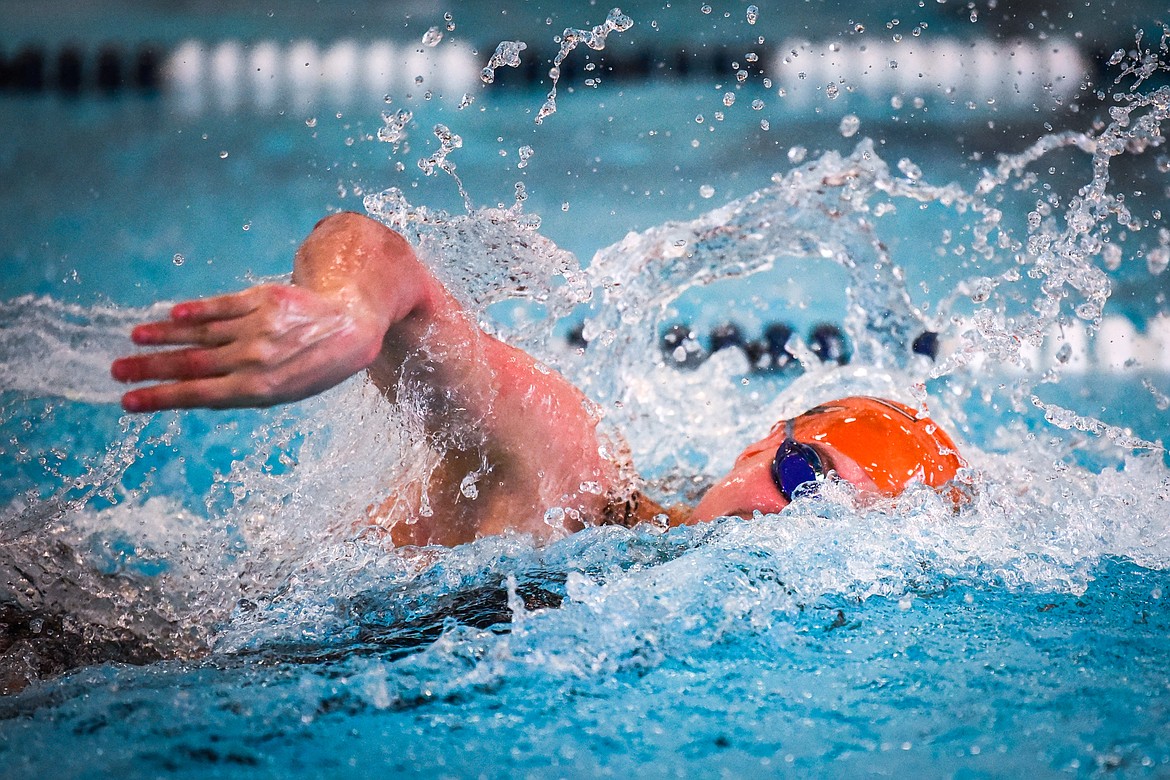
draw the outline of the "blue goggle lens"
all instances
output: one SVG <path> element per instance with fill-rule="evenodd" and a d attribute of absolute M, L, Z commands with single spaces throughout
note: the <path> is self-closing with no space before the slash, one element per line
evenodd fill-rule
<path fill-rule="evenodd" d="M 788 439 L 781 444 L 772 463 L 771 476 L 777 488 L 786 500 L 791 501 L 796 490 L 806 484 L 819 482 L 824 476 L 822 461 L 817 452 L 811 446 Z"/>

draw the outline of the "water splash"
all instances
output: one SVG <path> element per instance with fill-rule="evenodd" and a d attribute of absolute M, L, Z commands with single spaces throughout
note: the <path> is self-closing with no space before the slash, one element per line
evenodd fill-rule
<path fill-rule="evenodd" d="M 462 137 L 452 132 L 446 125 L 437 124 L 432 131 L 439 142 L 439 148 L 431 155 L 419 159 L 418 168 L 427 176 L 435 175 L 436 168 L 449 175 L 455 181 L 466 208 L 470 211 L 472 207 L 470 198 L 461 179 L 456 172 L 456 165 L 449 157 L 452 152 L 462 147 L 463 143 Z"/>
<path fill-rule="evenodd" d="M 112 306 L 81 307 L 46 298 L 26 296 L 0 303 L 0 393 L 10 392 L 36 397 L 58 397 L 85 403 L 115 403 L 124 391 L 109 375 L 109 359 L 125 346 L 127 333 L 133 324 L 164 316 L 169 304 L 159 304 L 145 309 L 129 309 Z"/>
<path fill-rule="evenodd" d="M 394 152 L 397 152 L 401 145 L 408 138 L 407 127 L 413 119 L 413 112 L 403 109 L 392 112 L 382 112 L 383 125 L 377 130 L 377 137 L 379 141 L 392 144 Z"/>
<path fill-rule="evenodd" d="M 633 26 L 633 20 L 621 12 L 620 8 L 613 8 L 603 23 L 588 30 L 573 28 L 566 28 L 556 41 L 559 45 L 559 50 L 555 56 L 549 72 L 552 86 L 543 105 L 538 112 L 535 120 L 535 124 L 542 124 L 544 119 L 556 112 L 557 87 L 561 74 L 561 66 L 566 58 L 578 45 L 583 44 L 589 48 L 598 51 L 604 49 L 608 35 L 613 32 L 623 32 Z"/>
<path fill-rule="evenodd" d="M 496 69 L 505 66 L 515 68 L 521 65 L 520 53 L 528 48 L 524 41 L 501 41 L 481 73 L 481 79 L 486 85 L 494 82 Z"/>

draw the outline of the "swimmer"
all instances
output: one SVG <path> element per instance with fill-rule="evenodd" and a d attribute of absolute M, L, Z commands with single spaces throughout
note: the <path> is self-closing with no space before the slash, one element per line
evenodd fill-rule
<path fill-rule="evenodd" d="M 386 530 L 395 545 L 455 544 L 510 531 L 547 539 L 556 532 L 545 521 L 548 507 L 563 508 L 566 533 L 601 523 L 633 524 L 666 517 L 671 525 L 781 511 L 796 495 L 827 479 L 845 479 L 864 493 L 895 497 L 915 480 L 943 491 L 963 463 L 951 438 L 934 423 L 903 404 L 878 398 L 847 398 L 826 403 L 774 426 L 769 434 L 743 451 L 728 474 L 714 484 L 693 508 L 663 506 L 628 487 L 630 481 L 618 455 L 600 439 L 596 414 L 580 390 L 526 353 L 483 332 L 398 233 L 365 216 L 345 212 L 322 219 L 296 252 L 291 284 L 263 284 L 235 293 L 176 304 L 167 319 L 137 326 L 131 334 L 136 345 L 174 348 L 115 359 L 110 372 L 120 382 L 152 382 L 124 394 L 122 404 L 129 413 L 184 408 L 262 407 L 305 399 L 363 371 L 391 402 L 403 386 L 423 398 L 423 424 L 429 440 L 446 455 L 425 484 L 371 508 L 370 522 Z M 464 494 L 462 481 L 470 472 L 479 474 L 474 498 Z M 425 494 L 432 511 L 425 517 L 418 512 Z"/>

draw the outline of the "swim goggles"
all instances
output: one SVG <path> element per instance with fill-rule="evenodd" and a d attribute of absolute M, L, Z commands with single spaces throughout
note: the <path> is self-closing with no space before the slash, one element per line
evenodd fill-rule
<path fill-rule="evenodd" d="M 793 438 L 794 428 L 794 421 L 789 419 L 786 423 L 786 438 L 778 448 L 771 466 L 771 477 L 778 490 L 787 501 L 792 501 L 795 493 L 801 487 L 822 482 L 826 479 L 827 473 L 820 455 L 812 446 L 797 441 Z"/>

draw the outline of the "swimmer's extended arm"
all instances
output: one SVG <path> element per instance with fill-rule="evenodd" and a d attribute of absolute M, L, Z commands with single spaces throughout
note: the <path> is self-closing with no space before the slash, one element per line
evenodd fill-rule
<path fill-rule="evenodd" d="M 390 399 L 403 384 L 412 387 L 424 399 L 426 432 L 445 455 L 426 489 L 435 521 L 396 525 L 393 534 L 397 542 L 450 544 L 511 529 L 547 535 L 543 512 L 550 507 L 568 507 L 567 529 L 605 519 L 617 479 L 617 467 L 600 452 L 595 421 L 582 394 L 560 375 L 537 364 L 532 357 L 485 334 L 415 255 L 404 238 L 377 222 L 356 214 L 336 214 L 321 221 L 297 252 L 292 284 L 265 284 L 233 294 L 176 304 L 169 319 L 136 327 L 131 336 L 137 344 L 180 346 L 173 350 L 120 358 L 111 371 L 121 381 L 155 381 L 159 384 L 127 392 L 122 401 L 128 411 L 150 411 L 167 408 L 264 406 L 301 399 L 322 391 L 364 369 Z"/>

